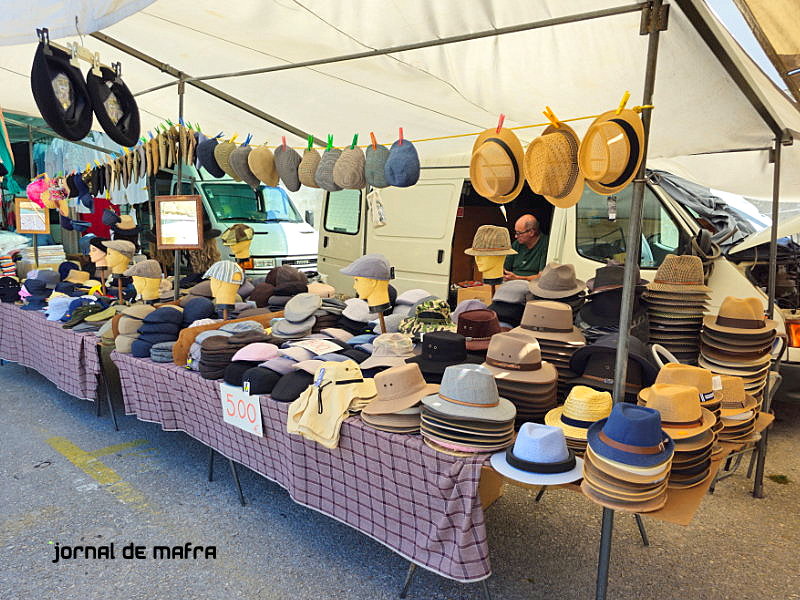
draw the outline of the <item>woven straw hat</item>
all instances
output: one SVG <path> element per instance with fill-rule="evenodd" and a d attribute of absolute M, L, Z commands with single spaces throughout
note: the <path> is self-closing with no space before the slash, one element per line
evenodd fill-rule
<path fill-rule="evenodd" d="M 711 428 L 716 422 L 716 417 L 710 410 L 701 407 L 696 387 L 677 384 L 657 384 L 641 390 L 640 395 L 647 395 L 647 406 L 656 410 L 661 414 L 661 428 L 673 438 L 688 438 L 699 434 Z"/>
<path fill-rule="evenodd" d="M 721 417 L 728 417 L 756 409 L 758 402 L 752 395 L 746 393 L 743 379 L 739 377 L 726 375 L 720 375 L 721 390 L 719 392 L 721 403 Z"/>
<path fill-rule="evenodd" d="M 266 146 L 261 146 L 253 148 L 247 158 L 248 165 L 253 174 L 263 183 L 270 187 L 277 187 L 279 180 L 279 176 L 275 166 L 273 153 L 271 149 Z"/>
<path fill-rule="evenodd" d="M 673 384 L 689 386 L 696 388 L 699 399 L 701 403 L 707 403 L 716 402 L 714 394 L 712 374 L 710 370 L 704 368 L 676 363 L 667 363 L 660 370 L 655 381 L 656 384 Z M 649 402 L 650 390 L 653 388 L 646 388 L 642 390 L 640 397 L 645 403 Z"/>
<path fill-rule="evenodd" d="M 761 300 L 755 297 L 739 298 L 728 295 L 721 304 L 718 314 L 704 317 L 703 323 L 706 328 L 722 333 L 740 335 L 744 336 L 761 334 L 776 329 L 775 321 L 765 318 L 763 305 Z"/>
<path fill-rule="evenodd" d="M 363 150 L 358 147 L 354 147 L 344 149 L 334 165 L 333 172 L 333 179 L 335 184 L 343 189 L 361 189 L 366 186 L 365 173 L 365 156 Z"/>
<path fill-rule="evenodd" d="M 579 148 L 578 159 L 580 170 L 588 186 L 598 194 L 609 195 L 621 190 L 631 182 L 637 173 L 643 158 L 644 128 L 639 113 L 626 109 L 617 114 L 615 109 L 602 114 L 591 124 L 584 137 Z"/>
<path fill-rule="evenodd" d="M 575 439 L 586 440 L 588 428 L 590 424 L 606 417 L 610 414 L 613 405 L 611 394 L 606 391 L 598 391 L 586 386 L 579 385 L 572 387 L 563 405 L 550 410 L 545 417 L 545 424 L 560 427 L 564 432 L 566 437 Z"/>
<path fill-rule="evenodd" d="M 236 181 L 241 181 L 238 175 L 232 167 L 230 163 L 230 154 L 236 149 L 236 145 L 229 141 L 218 143 L 214 150 L 214 156 L 216 161 L 220 167 L 225 173 Z"/>
<path fill-rule="evenodd" d="M 679 293 L 709 293 L 711 289 L 704 284 L 704 275 L 702 261 L 698 256 L 687 255 L 679 256 L 668 254 L 658 268 L 653 282 L 647 285 L 648 290 Z"/>
<path fill-rule="evenodd" d="M 517 251 L 511 248 L 510 234 L 507 228 L 493 225 L 482 225 L 477 230 L 474 236 L 472 246 L 464 251 L 465 254 L 472 256 L 487 256 L 510 255 L 517 254 Z"/>
<path fill-rule="evenodd" d="M 583 177 L 578 166 L 579 137 L 568 125 L 560 124 L 557 128 L 552 125 L 546 128 L 540 137 L 536 138 L 527 148 L 524 160 L 524 171 L 526 180 L 533 191 L 544 196 L 553 205 L 562 208 L 567 208 L 577 204 L 583 193 Z"/>
<path fill-rule="evenodd" d="M 298 169 L 298 176 L 301 184 L 307 187 L 314 188 L 319 188 L 315 180 L 315 174 L 321 160 L 321 156 L 316 149 L 304 150 L 304 153 Z"/>
<path fill-rule="evenodd" d="M 479 135 L 474 144 L 470 164 L 470 177 L 473 188 L 482 196 L 497 204 L 504 204 L 516 198 L 521 191 L 525 181 L 522 170 L 524 151 L 521 143 L 514 132 L 506 128 L 501 128 L 499 134 L 495 128 L 485 130 Z"/>

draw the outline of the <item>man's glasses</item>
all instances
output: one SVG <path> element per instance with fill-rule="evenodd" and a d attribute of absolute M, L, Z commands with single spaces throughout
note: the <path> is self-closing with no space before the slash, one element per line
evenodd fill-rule
<path fill-rule="evenodd" d="M 520 231 L 515 231 L 514 234 L 515 237 L 519 237 L 523 235 L 532 231 L 534 231 L 531 229 L 526 229 L 528 230 Z"/>

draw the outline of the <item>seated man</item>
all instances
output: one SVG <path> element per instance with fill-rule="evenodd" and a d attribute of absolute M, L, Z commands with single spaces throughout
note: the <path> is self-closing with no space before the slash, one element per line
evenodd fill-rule
<path fill-rule="evenodd" d="M 528 280 L 538 278 L 540 271 L 546 266 L 548 246 L 548 236 L 540 232 L 538 220 L 532 215 L 528 214 L 522 216 L 516 221 L 514 234 L 515 240 L 512 244 L 512 248 L 517 251 L 516 255 L 507 256 L 504 267 L 504 279 L 509 280 L 519 279 Z"/>

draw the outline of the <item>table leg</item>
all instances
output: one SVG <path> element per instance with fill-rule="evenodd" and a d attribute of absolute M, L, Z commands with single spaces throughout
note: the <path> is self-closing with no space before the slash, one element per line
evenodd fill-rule
<path fill-rule="evenodd" d="M 101 415 L 101 401 L 98 392 L 98 396 L 95 400 L 95 415 L 98 419 Z M 98 376 L 100 381 L 98 387 L 98 391 L 102 387 L 101 382 L 102 384 L 103 378 L 102 373 Z"/>
<path fill-rule="evenodd" d="M 208 471 L 208 481 L 211 482 L 213 481 L 214 461 L 214 456 L 215 452 L 214 452 L 213 448 L 209 447 Z"/>
<path fill-rule="evenodd" d="M 756 498 L 763 498 L 763 481 L 765 462 L 767 447 L 768 433 L 769 429 L 767 427 L 761 434 L 761 439 L 757 442 L 756 449 L 757 454 L 753 490 L 752 494 Z"/>
<path fill-rule="evenodd" d="M 605 600 L 608 584 L 608 579 L 613 531 L 614 510 L 603 507 L 603 511 L 597 575 L 595 600 Z"/>
<path fill-rule="evenodd" d="M 489 579 L 485 579 L 481 581 L 481 582 L 483 593 L 485 600 L 491 600 L 491 596 L 489 590 L 487 581 Z"/>
<path fill-rule="evenodd" d="M 409 568 L 407 572 L 404 584 L 399 596 L 401 599 L 406 598 L 408 590 L 410 586 L 417 567 L 416 563 L 410 562 L 409 564 Z"/>
<path fill-rule="evenodd" d="M 243 494 L 239 479 L 238 472 L 236 465 L 233 460 L 229 459 L 229 463 L 234 480 L 237 488 L 239 499 L 241 506 L 246 506 L 246 502 Z"/>
<path fill-rule="evenodd" d="M 535 502 L 539 502 L 543 496 L 546 490 L 546 486 L 542 486 L 538 492 L 535 498 Z"/>
<path fill-rule="evenodd" d="M 646 548 L 650 546 L 648 536 L 640 514 L 636 513 L 635 512 L 634 517 L 642 539 L 643 544 Z"/>

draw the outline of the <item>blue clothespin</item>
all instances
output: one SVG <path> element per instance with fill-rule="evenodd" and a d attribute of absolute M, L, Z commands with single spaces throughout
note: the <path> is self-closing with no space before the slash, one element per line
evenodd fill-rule
<path fill-rule="evenodd" d="M 247 146 L 251 140 L 252 138 L 252 134 L 248 134 L 245 140 L 241 145 L 243 146 Z"/>

